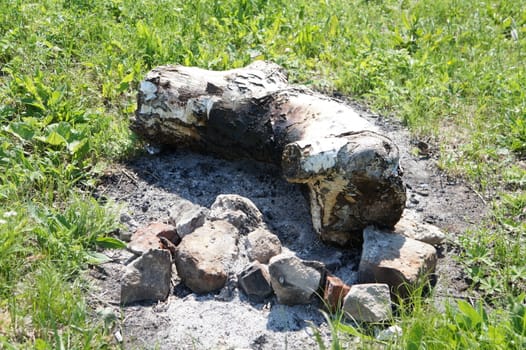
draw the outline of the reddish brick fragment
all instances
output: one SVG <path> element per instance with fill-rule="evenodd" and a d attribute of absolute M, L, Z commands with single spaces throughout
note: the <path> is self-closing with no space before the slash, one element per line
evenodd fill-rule
<path fill-rule="evenodd" d="M 156 249 L 165 248 L 161 241 L 160 237 L 164 238 L 175 245 L 179 244 L 181 240 L 177 233 L 175 226 L 156 222 L 158 223 L 152 223 L 144 227 L 139 228 L 133 235 L 128 245 L 128 248 L 135 253 L 142 254 L 151 249 Z"/>
<path fill-rule="evenodd" d="M 328 308 L 332 311 L 336 311 L 340 306 L 341 308 L 343 298 L 347 295 L 350 289 L 350 286 L 346 285 L 341 279 L 335 276 L 327 276 L 325 288 L 324 293 L 324 300 Z"/>

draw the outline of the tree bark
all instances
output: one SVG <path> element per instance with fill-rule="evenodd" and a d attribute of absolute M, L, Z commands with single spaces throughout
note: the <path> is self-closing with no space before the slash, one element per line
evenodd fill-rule
<path fill-rule="evenodd" d="M 286 179 L 291 182 L 306 184 L 310 190 L 311 215 L 314 227 L 324 241 L 345 245 L 361 237 L 361 229 L 371 224 L 392 228 L 400 218 L 405 204 L 405 190 L 399 170 L 398 147 L 387 137 L 378 133 L 376 127 L 361 117 L 351 106 L 303 88 L 289 85 L 283 69 L 276 64 L 258 61 L 246 67 L 222 72 L 179 66 L 163 66 L 152 70 L 140 85 L 138 96 L 138 108 L 130 123 L 133 131 L 153 143 L 188 147 L 201 152 L 209 152 L 228 158 L 247 157 L 280 165 Z"/>

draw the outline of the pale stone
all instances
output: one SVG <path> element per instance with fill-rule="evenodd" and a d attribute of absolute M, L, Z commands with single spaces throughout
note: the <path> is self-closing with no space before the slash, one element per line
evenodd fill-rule
<path fill-rule="evenodd" d="M 387 283 L 395 293 L 405 296 L 409 293 L 411 288 L 418 286 L 418 284 L 426 282 L 430 276 L 435 270 L 437 259 L 436 249 L 432 245 L 409 238 L 394 232 L 381 230 L 369 226 L 364 231 L 364 240 L 362 254 L 359 269 L 359 280 L 362 282 L 370 282 Z"/>
<path fill-rule="evenodd" d="M 213 220 L 226 220 L 238 229 L 241 234 L 246 234 L 261 226 L 263 223 L 263 216 L 253 202 L 246 198 L 238 195 L 230 194 L 223 195 L 219 195 L 211 206 L 209 217 Z"/>
<path fill-rule="evenodd" d="M 280 254 L 270 259 L 269 266 L 269 270 L 271 278 L 271 283 L 279 303 L 291 305 L 298 304 L 306 304 L 310 302 L 313 296 L 319 289 L 322 277 L 320 272 L 314 268 L 306 265 L 297 257 L 286 254 Z"/>
<path fill-rule="evenodd" d="M 388 320 L 391 316 L 391 302 L 389 286 L 386 284 L 372 283 L 374 284 L 367 284 L 353 285 L 345 297 L 343 304 L 343 312 L 349 317 L 359 322 L 379 322 Z"/>
<path fill-rule="evenodd" d="M 185 285 L 197 293 L 205 293 L 214 291 L 222 288 L 227 281 L 229 271 L 229 267 L 237 257 L 238 253 L 237 243 L 238 231 L 235 227 L 223 220 L 206 221 L 203 226 L 199 227 L 191 234 L 185 236 L 176 250 L 174 259 L 178 274 Z"/>
<path fill-rule="evenodd" d="M 119 230 L 119 239 L 123 241 L 124 242 L 130 242 L 132 238 L 133 235 L 132 232 L 128 231 Z"/>
<path fill-rule="evenodd" d="M 377 340 L 387 342 L 391 342 L 399 338 L 403 335 L 403 331 L 401 327 L 397 325 L 394 325 L 378 332 L 377 333 L 375 337 Z"/>
<path fill-rule="evenodd" d="M 437 227 L 433 225 L 426 223 L 422 222 L 413 214 L 411 212 L 405 211 L 402 217 L 395 227 L 395 232 L 396 232 L 410 238 L 430 244 L 434 245 L 438 245 L 442 243 L 445 239 L 445 234 Z"/>
<path fill-rule="evenodd" d="M 171 255 L 168 250 L 156 249 L 151 249 L 127 266 L 126 271 L 121 281 L 121 304 L 128 304 L 136 301 L 149 300 L 163 300 L 167 297 L 170 290 L 171 270 Z"/>
<path fill-rule="evenodd" d="M 181 199 L 172 205 L 170 212 L 170 219 L 177 229 L 178 234 L 182 237 L 192 232 L 197 228 L 203 225 L 205 220 L 208 213 L 208 209 L 195 204 L 187 200 Z"/>
<path fill-rule="evenodd" d="M 247 239 L 247 252 L 248 258 L 252 261 L 256 260 L 264 264 L 268 263 L 268 262 L 272 257 L 281 253 L 282 249 L 281 243 L 278 237 L 270 232 L 264 229 L 256 229 L 248 234 Z"/>

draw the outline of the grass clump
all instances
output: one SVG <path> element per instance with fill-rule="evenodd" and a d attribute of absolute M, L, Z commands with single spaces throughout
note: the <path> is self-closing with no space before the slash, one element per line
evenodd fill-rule
<path fill-rule="evenodd" d="M 482 300 L 470 302 L 462 299 L 452 302 L 446 302 L 439 313 L 434 304 L 432 296 L 422 294 L 423 288 L 417 288 L 407 300 L 399 300 L 392 321 L 380 323 L 360 324 L 347 319 L 341 311 L 331 315 L 325 314 L 331 329 L 332 337 L 330 348 L 334 350 L 354 348 L 365 349 L 481 349 L 522 349 L 526 344 L 526 307 L 524 303 L 526 296 L 524 292 L 516 297 L 508 297 L 507 305 L 498 311 L 488 312 L 488 305 Z M 320 336 L 315 333 L 321 350 L 327 348 Z M 396 324 L 397 329 L 393 329 L 387 332 L 389 324 Z"/>
<path fill-rule="evenodd" d="M 468 305 L 458 302 L 443 313 L 424 303 L 399 317 L 405 334 L 391 346 L 440 348 L 444 345 L 460 348 L 469 342 L 480 348 L 501 347 L 519 348 L 523 337 L 525 271 L 524 267 L 525 231 L 524 221 L 526 170 L 526 65 L 526 12 L 520 1 L 438 0 L 371 1 L 239 0 L 226 1 L 138 0 L 84 1 L 80 0 L 0 1 L 0 348 L 92 348 L 112 346 L 103 327 L 90 324 L 79 271 L 98 256 L 92 253 L 98 245 L 118 245 L 104 237 L 116 227 L 107 207 L 89 198 L 96 183 L 98 164 L 125 157 L 137 151 L 137 142 L 127 129 L 127 118 L 134 112 L 136 87 L 142 76 L 153 66 L 174 63 L 217 69 L 238 68 L 256 59 L 270 59 L 284 66 L 290 73 L 290 80 L 328 91 L 348 92 L 373 108 L 403 120 L 417 136 L 435 143 L 440 150 L 439 164 L 447 173 L 464 177 L 494 205 L 491 216 L 476 230 L 464 234 L 457 241 L 468 274 L 483 297 L 480 304 Z M 65 293 L 57 296 L 57 287 Z"/>

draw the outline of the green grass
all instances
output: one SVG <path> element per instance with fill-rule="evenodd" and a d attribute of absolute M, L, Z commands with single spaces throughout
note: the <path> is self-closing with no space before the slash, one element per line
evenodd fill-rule
<path fill-rule="evenodd" d="M 440 313 L 433 304 L 433 300 L 428 296 L 422 297 L 421 289 L 412 295 L 410 302 L 401 302 L 391 323 L 398 325 L 401 330 L 398 336 L 394 335 L 388 338 L 379 339 L 378 335 L 380 331 L 386 328 L 385 324 L 354 325 L 345 319 L 341 313 L 330 316 L 326 315 L 333 335 L 333 339 L 330 345 L 332 350 L 352 348 L 369 349 L 408 349 L 412 350 L 427 349 L 523 349 L 526 343 L 526 307 L 524 303 L 526 297 L 524 293 L 516 297 L 508 296 L 506 307 L 487 313 L 484 302 L 478 301 L 471 303 L 465 300 L 459 300 L 453 303 L 446 303 Z M 319 337 L 320 348 L 326 348 Z"/>
<path fill-rule="evenodd" d="M 494 206 L 489 218 L 475 230 L 459 236 L 460 259 L 483 299 L 471 309 L 460 301 L 442 313 L 422 300 L 420 308 L 409 309 L 399 317 L 405 334 L 392 347 L 420 348 L 469 347 L 482 348 L 520 348 L 525 336 L 524 298 L 520 293 L 526 289 L 526 210 L 526 10 L 521 1 L 439 0 L 330 1 L 234 0 L 230 1 L 134 0 L 44 0 L 40 1 L 0 0 L 0 348 L 102 348 L 114 346 L 103 326 L 90 323 L 91 310 L 85 306 L 85 288 L 79 273 L 91 260 L 98 245 L 119 245 L 103 238 L 117 227 L 112 211 L 89 197 L 103 164 L 129 156 L 138 150 L 138 140 L 128 131 L 127 120 L 134 110 L 137 83 L 149 69 L 160 64 L 177 63 L 212 69 L 238 68 L 256 59 L 270 59 L 284 66 L 290 73 L 291 81 L 351 95 L 384 114 L 402 120 L 417 136 L 436 144 L 440 151 L 439 165 L 448 173 L 466 178 Z M 476 321 L 463 321 L 466 312 Z"/>

